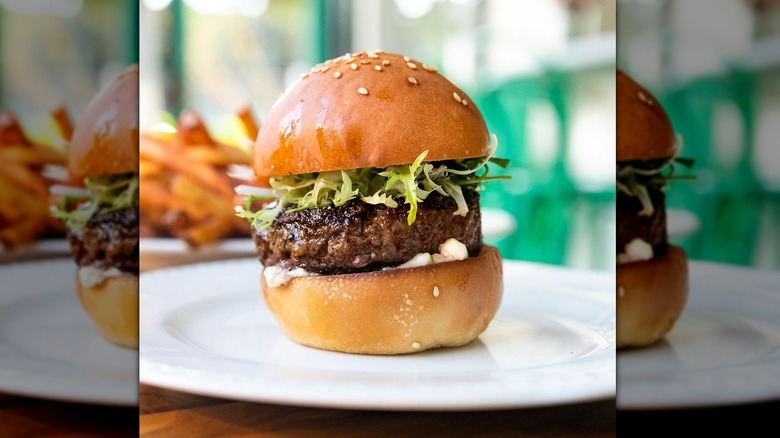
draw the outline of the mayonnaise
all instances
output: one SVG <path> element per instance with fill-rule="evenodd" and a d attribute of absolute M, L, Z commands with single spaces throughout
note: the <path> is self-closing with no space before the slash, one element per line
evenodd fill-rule
<path fill-rule="evenodd" d="M 101 284 L 108 278 L 122 275 L 121 271 L 115 267 L 104 269 L 94 266 L 84 266 L 79 269 L 78 273 L 80 282 L 84 287 L 91 288 Z"/>
<path fill-rule="evenodd" d="M 450 238 L 439 246 L 439 253 L 419 253 L 404 263 L 395 267 L 386 269 L 397 269 L 421 267 L 446 262 L 463 260 L 468 258 L 468 251 L 467 247 L 456 239 Z M 264 269 L 263 275 L 265 276 L 266 284 L 270 287 L 277 287 L 286 284 L 294 278 L 316 275 L 301 268 L 297 268 L 290 270 L 286 270 L 276 266 L 269 266 Z"/>
<path fill-rule="evenodd" d="M 635 238 L 625 245 L 625 253 L 618 254 L 617 258 L 618 264 L 621 264 L 639 261 L 646 261 L 653 258 L 654 254 L 652 246 L 647 242 L 639 238 Z"/>

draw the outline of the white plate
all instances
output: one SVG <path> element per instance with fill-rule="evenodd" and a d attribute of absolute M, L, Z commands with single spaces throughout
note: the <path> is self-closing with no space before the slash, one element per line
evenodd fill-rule
<path fill-rule="evenodd" d="M 700 227 L 700 222 L 697 216 L 691 212 L 683 209 L 671 208 L 667 210 L 667 224 L 668 234 L 670 238 L 684 238 L 692 235 L 699 231 Z"/>
<path fill-rule="evenodd" d="M 137 352 L 118 347 L 104 340 L 95 330 L 80 305 L 73 286 L 76 265 L 69 259 L 30 262 L 0 266 L 0 393 L 8 393 L 48 399 L 122 406 L 137 406 L 138 395 Z"/>
<path fill-rule="evenodd" d="M 470 344 L 461 348 L 432 350 L 416 354 L 397 356 L 364 356 L 323 351 L 295 344 L 283 335 L 263 303 L 259 288 L 260 263 L 254 259 L 208 263 L 142 273 L 140 373 L 141 383 L 182 391 L 230 399 L 310 406 L 394 410 L 399 409 L 432 410 L 509 408 L 550 405 L 615 397 L 615 307 L 614 279 L 611 273 L 575 271 L 558 267 L 506 261 L 504 300 L 495 319 L 484 334 Z"/>
<path fill-rule="evenodd" d="M 719 264 L 690 261 L 689 298 L 683 313 L 674 328 L 660 343 L 645 349 L 619 351 L 618 356 L 618 407 L 622 409 L 664 409 L 715 406 L 780 399 L 780 272 L 762 271 Z"/>
<path fill-rule="evenodd" d="M 43 239 L 11 250 L 7 250 L 0 246 L 0 263 L 5 263 L 26 261 L 39 259 L 70 256 L 71 250 L 68 241 L 64 238 L 58 239 Z"/>

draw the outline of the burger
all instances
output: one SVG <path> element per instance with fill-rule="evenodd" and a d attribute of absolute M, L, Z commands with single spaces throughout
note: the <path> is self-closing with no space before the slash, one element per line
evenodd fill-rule
<path fill-rule="evenodd" d="M 617 243 L 617 308 L 617 347 L 643 347 L 655 343 L 671 331 L 684 309 L 688 292 L 688 277 L 687 258 L 683 249 L 668 242 L 665 192 L 670 181 L 691 177 L 675 175 L 675 165 L 691 167 L 693 161 L 678 156 L 682 145 L 680 137 L 676 135 L 666 112 L 656 98 L 622 70 L 617 70 Z"/>
<path fill-rule="evenodd" d="M 253 169 L 261 187 L 271 188 L 273 200 L 260 209 L 250 208 L 264 193 L 249 197 L 244 207 L 237 207 L 238 215 L 250 220 L 262 270 L 260 285 L 264 301 L 286 335 L 295 342 L 320 349 L 359 354 L 402 354 L 467 344 L 487 329 L 502 299 L 502 258 L 496 247 L 483 244 L 479 203 L 481 184 L 500 177 L 489 174 L 490 164 L 506 166 L 506 160 L 495 158 L 496 138 L 489 135 L 483 116 L 467 95 L 434 68 L 403 55 L 374 51 L 347 54 L 315 66 L 282 94 L 263 122 L 255 142 Z"/>
<path fill-rule="evenodd" d="M 77 268 L 75 279 L 75 286 L 80 303 L 98 331 L 109 341 L 123 347 L 138 348 L 139 227 L 138 142 L 139 81 L 138 68 L 135 64 L 122 72 L 91 101 L 73 132 L 72 138 L 67 148 L 69 173 L 72 180 L 82 182 L 79 187 L 56 186 L 52 190 L 60 197 L 52 215 L 63 220 L 66 226 L 68 238 Z"/>

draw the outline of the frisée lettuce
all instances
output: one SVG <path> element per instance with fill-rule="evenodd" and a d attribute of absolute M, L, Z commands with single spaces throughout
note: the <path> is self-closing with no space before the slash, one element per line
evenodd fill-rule
<path fill-rule="evenodd" d="M 655 211 L 648 191 L 648 187 L 656 187 L 662 190 L 666 189 L 670 181 L 696 179 L 694 175 L 675 175 L 675 165 L 678 164 L 690 169 L 694 164 L 694 160 L 687 158 L 679 157 L 679 153 L 682 148 L 682 138 L 678 134 L 672 157 L 653 160 L 622 162 L 617 164 L 617 191 L 639 199 L 643 207 L 639 214 L 641 216 L 651 216 Z"/>
<path fill-rule="evenodd" d="M 507 166 L 509 160 L 492 157 L 498 145 L 493 134 L 488 155 L 483 157 L 439 162 L 425 162 L 428 151 L 422 152 L 411 164 L 390 166 L 384 169 L 370 168 L 322 172 L 274 177 L 269 180 L 277 201 L 257 211 L 252 211 L 245 205 L 236 207 L 237 215 L 248 220 L 255 228 L 262 229 L 271 225 L 276 217 L 284 210 L 291 212 L 314 208 L 320 208 L 332 205 L 338 207 L 354 199 L 358 199 L 366 203 L 396 208 L 401 203 L 410 205 L 406 223 L 411 224 L 415 221 L 419 205 L 433 192 L 454 199 L 458 207 L 454 214 L 465 216 L 468 209 L 462 190 L 465 186 L 480 190 L 484 182 L 499 179 L 508 179 L 508 176 L 488 176 L 490 163 L 503 167 Z"/>
<path fill-rule="evenodd" d="M 91 216 L 98 212 L 107 213 L 126 208 L 139 206 L 139 181 L 137 173 L 119 174 L 88 177 L 84 179 L 86 188 L 86 196 L 70 195 L 62 196 L 55 207 L 52 207 L 52 215 L 62 220 L 70 230 L 77 230 L 83 228 Z M 78 203 L 78 207 L 71 209 L 70 207 L 74 202 Z"/>

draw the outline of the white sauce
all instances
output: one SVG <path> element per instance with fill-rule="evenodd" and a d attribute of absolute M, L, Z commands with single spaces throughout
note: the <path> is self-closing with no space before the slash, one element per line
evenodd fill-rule
<path fill-rule="evenodd" d="M 118 269 L 114 267 L 107 269 L 103 269 L 93 266 L 86 266 L 80 268 L 78 272 L 79 278 L 81 283 L 84 287 L 91 288 L 99 285 L 109 278 L 122 275 L 122 272 Z"/>
<path fill-rule="evenodd" d="M 624 246 L 626 252 L 618 254 L 617 258 L 618 264 L 622 264 L 640 261 L 646 261 L 653 258 L 654 254 L 652 246 L 647 242 L 639 238 L 635 238 Z"/>
<path fill-rule="evenodd" d="M 265 267 L 263 272 L 266 282 L 269 287 L 278 287 L 287 283 L 294 278 L 315 275 L 301 268 L 296 268 L 292 270 L 286 270 L 276 266 Z"/>
<path fill-rule="evenodd" d="M 388 269 L 398 269 L 420 267 L 446 262 L 463 260 L 468 258 L 468 249 L 464 244 L 453 238 L 452 237 L 439 246 L 439 253 L 419 253 L 406 262 L 394 268 Z M 292 270 L 285 270 L 277 266 L 271 266 L 265 268 L 263 272 L 266 282 L 269 287 L 278 287 L 287 283 L 294 278 L 316 275 L 307 271 L 302 268 L 296 268 Z"/>

